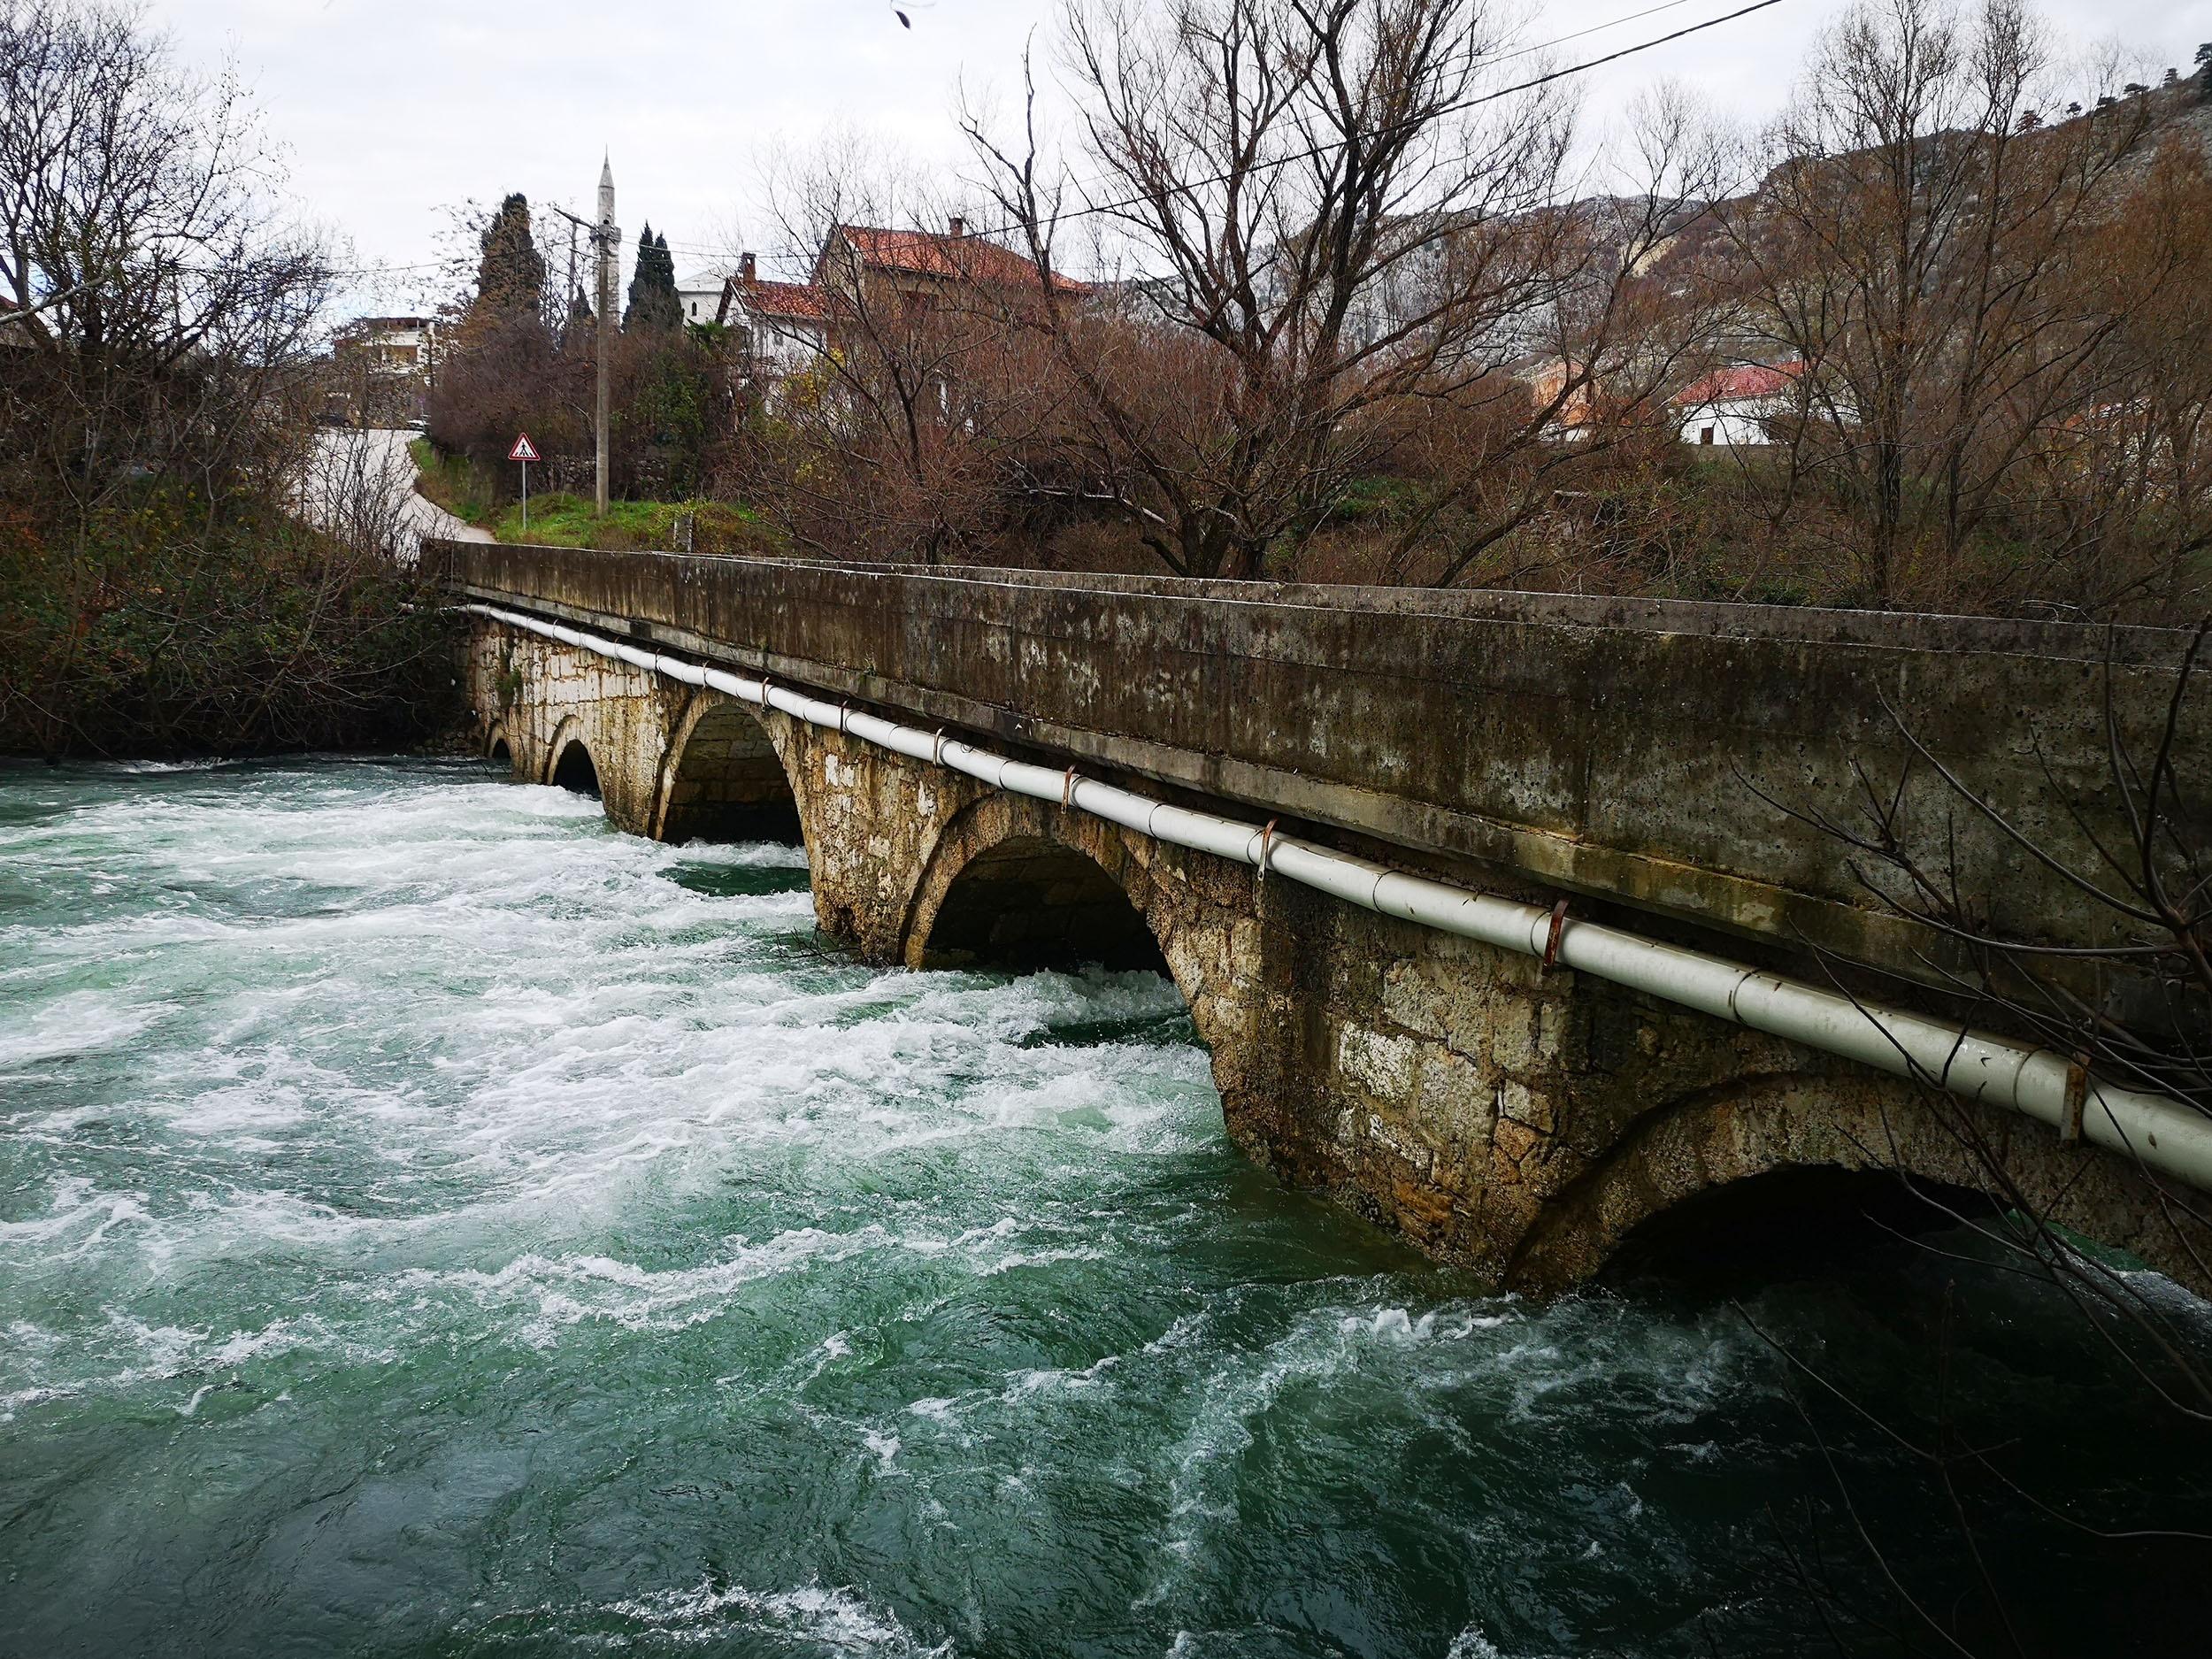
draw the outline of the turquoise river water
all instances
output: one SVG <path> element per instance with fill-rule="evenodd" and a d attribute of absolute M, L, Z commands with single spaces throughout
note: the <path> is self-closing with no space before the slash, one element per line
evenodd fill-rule
<path fill-rule="evenodd" d="M 595 803 L 453 762 L 326 762 L 0 772 L 0 1654 L 58 1655 L 1424 1655 L 2016 1651 L 2070 1654 L 2203 1653 L 2212 1642 L 2212 1555 L 2196 1540 L 2092 1535 L 2212 1523 L 2212 1439 L 2146 1394 L 2037 1286 L 1882 1234 L 1812 1266 L 1766 1251 L 1542 1304 L 1487 1293 L 1245 1164 L 1227 1144 L 1203 1052 L 1171 987 L 1155 976 L 883 972 L 819 939 L 795 849 L 657 846 L 608 829 Z M 1879 1418 L 1929 1438 L 1947 1423 L 2048 1508 L 1966 1470 L 1962 1521 Z M 2212 1355 L 2212 1318 L 2144 1276 Z M 1949 1648 L 1900 1602 L 1891 1578 L 1965 1644 Z M 1784 1352 L 1813 1361 L 1870 1416 L 1793 1371 Z"/>

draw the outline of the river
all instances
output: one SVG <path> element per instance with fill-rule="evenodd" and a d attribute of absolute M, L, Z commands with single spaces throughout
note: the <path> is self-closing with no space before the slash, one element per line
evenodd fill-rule
<path fill-rule="evenodd" d="M 2031 1652 L 2200 1653 L 2212 1600 L 2202 1543 L 2093 1538 L 2079 1525 L 2188 1526 L 2212 1517 L 2212 1440 L 2153 1402 L 2044 1290 L 1882 1235 L 1814 1270 L 1763 1259 L 1540 1303 L 1489 1293 L 1253 1169 L 1226 1142 L 1203 1051 L 1171 987 L 1153 976 L 879 972 L 818 937 L 795 849 L 661 846 L 611 832 L 591 800 L 508 783 L 472 762 L 314 760 L 281 764 L 0 771 L 0 1654 L 472 1654 L 1494 1656 L 1893 1651 L 1869 1613 L 1942 1650 L 1885 1588 L 1888 1572 L 1985 1652 L 2004 1652 L 1960 1527 L 1917 1457 L 1784 1356 L 1802 1358 L 1889 1423 L 1973 1440 L 2063 1517 L 1962 1476 L 1974 1542 Z M 2212 1319 L 2146 1274 L 2139 1285 L 2212 1352 Z"/>

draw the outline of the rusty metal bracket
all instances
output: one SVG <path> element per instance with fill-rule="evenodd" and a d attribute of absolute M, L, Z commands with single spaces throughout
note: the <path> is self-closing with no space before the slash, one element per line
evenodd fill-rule
<path fill-rule="evenodd" d="M 2088 1079 L 2087 1056 L 2078 1053 L 2072 1056 L 2066 1075 L 2062 1119 L 2059 1128 L 2060 1141 L 2064 1143 L 2076 1143 L 2082 1140 Z"/>
<path fill-rule="evenodd" d="M 1557 956 L 1568 916 L 1569 901 L 1563 897 L 1555 905 L 1550 915 L 1547 941 L 1540 964 L 1542 972 L 1551 972 L 1557 964 Z"/>
<path fill-rule="evenodd" d="M 1270 869 L 1272 841 L 1279 819 L 1271 818 L 1263 827 L 1261 837 L 1258 862 L 1258 872 L 1256 879 L 1263 881 Z"/>
<path fill-rule="evenodd" d="M 1063 795 L 1063 809 L 1072 807 L 1072 791 L 1079 779 L 1077 768 L 1071 765 L 1067 768 L 1064 778 Z"/>

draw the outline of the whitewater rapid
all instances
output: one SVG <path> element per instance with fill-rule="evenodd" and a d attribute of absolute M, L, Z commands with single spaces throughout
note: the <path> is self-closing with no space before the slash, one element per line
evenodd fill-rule
<path fill-rule="evenodd" d="M 1540 1308 L 1469 1285 L 1240 1161 L 1227 1145 L 1205 1055 L 1171 987 L 1150 974 L 916 973 L 865 967 L 818 935 L 798 849 L 664 847 L 611 832 L 591 800 L 508 783 L 472 763 L 320 761 L 259 765 L 22 770 L 0 776 L 0 1653 L 514 1652 L 1478 1655 L 1702 1651 L 1709 1628 L 1764 1642 L 1799 1617 L 1759 1558 L 1773 1504 L 1821 1490 L 1825 1471 L 1772 1350 L 1725 1300 L 1591 1295 Z M 1761 1326 L 1909 1354 L 1912 1333 L 1885 1326 L 1877 1288 L 1755 1290 Z M 1870 1504 L 1900 1477 L 1878 1447 L 1863 1452 Z"/>

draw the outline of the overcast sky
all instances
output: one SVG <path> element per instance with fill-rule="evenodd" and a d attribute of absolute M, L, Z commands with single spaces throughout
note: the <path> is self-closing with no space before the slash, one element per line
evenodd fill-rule
<path fill-rule="evenodd" d="M 801 146 L 842 123 L 949 171 L 959 155 L 949 117 L 957 88 L 1014 85 L 1025 38 L 1048 39 L 1057 0 L 902 0 L 913 27 L 902 28 L 888 0 L 155 0 L 150 10 L 189 60 L 209 66 L 233 57 L 290 153 L 292 190 L 313 214 L 347 236 L 364 262 L 407 266 L 434 257 L 441 205 L 513 191 L 588 210 L 603 148 L 611 155 L 626 242 L 647 219 L 673 244 L 680 279 L 703 272 L 718 249 L 774 243 L 760 206 L 759 158 L 777 141 Z M 1778 106 L 1810 39 L 1846 0 L 1782 0 L 1766 10 L 1583 76 L 1586 112 L 1597 121 L 1657 78 L 1690 82 L 1721 111 L 1754 121 Z M 2212 39 L 2212 0 L 2041 0 L 2047 19 L 2075 42 L 2122 42 L 2152 66 L 2190 66 L 2197 42 Z M 1539 42 L 1611 23 L 1554 49 L 1558 62 L 1576 63 L 1738 8 L 1745 0 L 1682 0 L 1630 21 L 1661 0 L 1535 0 L 1528 39 Z"/>

